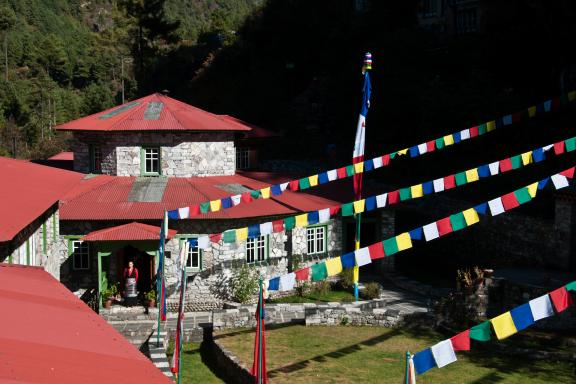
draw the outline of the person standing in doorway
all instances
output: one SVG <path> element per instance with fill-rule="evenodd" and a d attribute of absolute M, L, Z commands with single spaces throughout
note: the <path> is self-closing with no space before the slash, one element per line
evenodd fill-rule
<path fill-rule="evenodd" d="M 128 261 L 128 267 L 124 269 L 125 291 L 124 297 L 125 305 L 129 307 L 136 305 L 137 301 L 137 293 L 138 270 L 134 266 L 133 261 Z"/>

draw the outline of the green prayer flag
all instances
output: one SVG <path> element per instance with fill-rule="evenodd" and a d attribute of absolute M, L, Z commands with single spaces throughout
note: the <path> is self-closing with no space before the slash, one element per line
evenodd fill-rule
<path fill-rule="evenodd" d="M 566 284 L 565 287 L 568 291 L 576 291 L 576 281 L 573 281 L 573 282 Z"/>
<path fill-rule="evenodd" d="M 200 212 L 204 214 L 204 213 L 208 213 L 210 210 L 210 204 L 209 202 L 205 202 L 200 204 Z"/>
<path fill-rule="evenodd" d="M 310 185 L 308 177 L 303 178 L 299 179 L 299 187 L 301 190 L 304 189 L 310 188 Z"/>
<path fill-rule="evenodd" d="M 341 206 L 341 212 L 342 216 L 352 216 L 354 213 L 353 203 L 346 203 Z"/>
<path fill-rule="evenodd" d="M 467 224 L 463 213 L 461 212 L 450 216 L 450 221 L 453 231 L 456 231 L 464 228 L 467 227 Z"/>
<path fill-rule="evenodd" d="M 531 201 L 532 198 L 529 192 L 527 187 L 525 187 L 514 191 L 514 195 L 515 195 L 517 199 L 519 204 L 523 204 L 527 202 Z"/>
<path fill-rule="evenodd" d="M 478 134 L 481 135 L 485 134 L 487 131 L 487 125 L 485 122 L 484 124 L 480 124 L 478 127 Z"/>
<path fill-rule="evenodd" d="M 445 144 L 444 142 L 444 138 L 439 138 L 435 140 L 436 144 L 436 148 L 438 149 L 442 149 L 443 148 Z"/>
<path fill-rule="evenodd" d="M 295 226 L 295 218 L 296 217 L 292 216 L 284 219 L 285 230 L 290 230 L 294 228 Z"/>
<path fill-rule="evenodd" d="M 228 230 L 223 233 L 223 242 L 226 243 L 234 243 L 236 240 L 236 230 Z"/>
<path fill-rule="evenodd" d="M 397 152 L 394 152 L 389 155 L 391 159 L 394 159 L 397 154 Z"/>
<path fill-rule="evenodd" d="M 354 171 L 354 166 L 352 165 L 348 165 L 350 166 L 346 166 L 346 172 L 347 176 L 353 176 L 355 172 Z"/>
<path fill-rule="evenodd" d="M 394 237 L 383 241 L 383 245 L 385 254 L 387 256 L 389 256 L 398 252 L 398 246 L 396 241 L 396 237 Z"/>
<path fill-rule="evenodd" d="M 576 137 L 572 138 L 565 140 L 566 151 L 569 152 L 574 151 L 576 148 Z"/>
<path fill-rule="evenodd" d="M 403 201 L 411 199 L 412 195 L 411 194 L 411 188 L 409 187 L 405 188 L 403 188 L 399 190 L 400 200 Z"/>
<path fill-rule="evenodd" d="M 490 321 L 486 321 L 482 323 L 471 328 L 470 329 L 470 339 L 473 339 L 479 341 L 490 341 L 491 337 L 491 325 Z"/>
<path fill-rule="evenodd" d="M 258 190 L 252 190 L 250 193 L 252 198 L 255 199 L 259 199 L 261 195 L 260 191 Z"/>
<path fill-rule="evenodd" d="M 325 262 L 320 262 L 322 263 L 315 264 L 311 266 L 312 281 L 318 281 L 325 280 L 327 277 L 327 270 Z"/>
<path fill-rule="evenodd" d="M 521 155 L 517 155 L 510 158 L 511 163 L 512 165 L 512 169 L 517 169 L 521 167 L 522 167 L 522 160 Z"/>
<path fill-rule="evenodd" d="M 456 174 L 455 175 L 455 179 L 456 185 L 460 186 L 466 184 L 467 182 L 466 174 L 465 172 L 461 172 Z"/>

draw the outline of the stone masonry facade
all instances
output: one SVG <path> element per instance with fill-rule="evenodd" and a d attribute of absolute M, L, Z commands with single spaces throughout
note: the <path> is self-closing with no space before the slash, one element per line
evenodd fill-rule
<path fill-rule="evenodd" d="M 236 166 L 236 157 L 233 133 L 221 132 L 202 133 L 198 132 L 153 132 L 149 133 L 141 132 L 75 132 L 72 147 L 74 154 L 74 171 L 86 173 L 91 173 L 91 147 L 99 147 L 101 155 L 101 172 L 108 175 L 123 176 L 142 176 L 142 159 L 141 148 L 146 147 L 160 147 L 161 176 L 169 176 L 184 177 L 234 175 Z"/>

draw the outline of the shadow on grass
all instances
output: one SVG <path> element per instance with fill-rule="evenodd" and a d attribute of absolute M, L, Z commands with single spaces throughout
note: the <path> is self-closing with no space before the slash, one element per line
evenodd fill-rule
<path fill-rule="evenodd" d="M 291 364 L 272 370 L 268 371 L 268 377 L 273 378 L 277 376 L 281 373 L 291 373 L 306 368 L 311 361 L 320 362 L 325 362 L 329 358 L 337 359 L 362 350 L 361 346 L 372 346 L 401 334 L 400 330 L 394 330 L 382 335 L 371 338 L 366 340 L 334 351 L 319 355 L 309 359 L 304 360 Z"/>
<path fill-rule="evenodd" d="M 254 333 L 256 328 L 252 327 L 253 328 L 244 329 L 237 331 L 222 334 L 214 335 L 215 340 L 228 338 L 243 334 L 250 333 Z M 293 320 L 292 322 L 279 324 L 266 324 L 266 329 L 267 331 L 289 327 L 297 325 L 301 325 L 305 323 L 301 320 Z"/>

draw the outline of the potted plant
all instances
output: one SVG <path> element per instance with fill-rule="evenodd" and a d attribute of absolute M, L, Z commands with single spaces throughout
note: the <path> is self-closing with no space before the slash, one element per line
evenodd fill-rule
<path fill-rule="evenodd" d="M 114 299 L 115 292 L 114 294 L 112 287 L 111 287 L 102 291 L 101 295 L 102 301 L 104 308 L 109 309 L 111 306 Z"/>
<path fill-rule="evenodd" d="M 145 296 L 148 301 L 149 308 L 154 308 L 156 304 L 156 292 L 153 290 L 151 290 L 147 292 Z"/>

